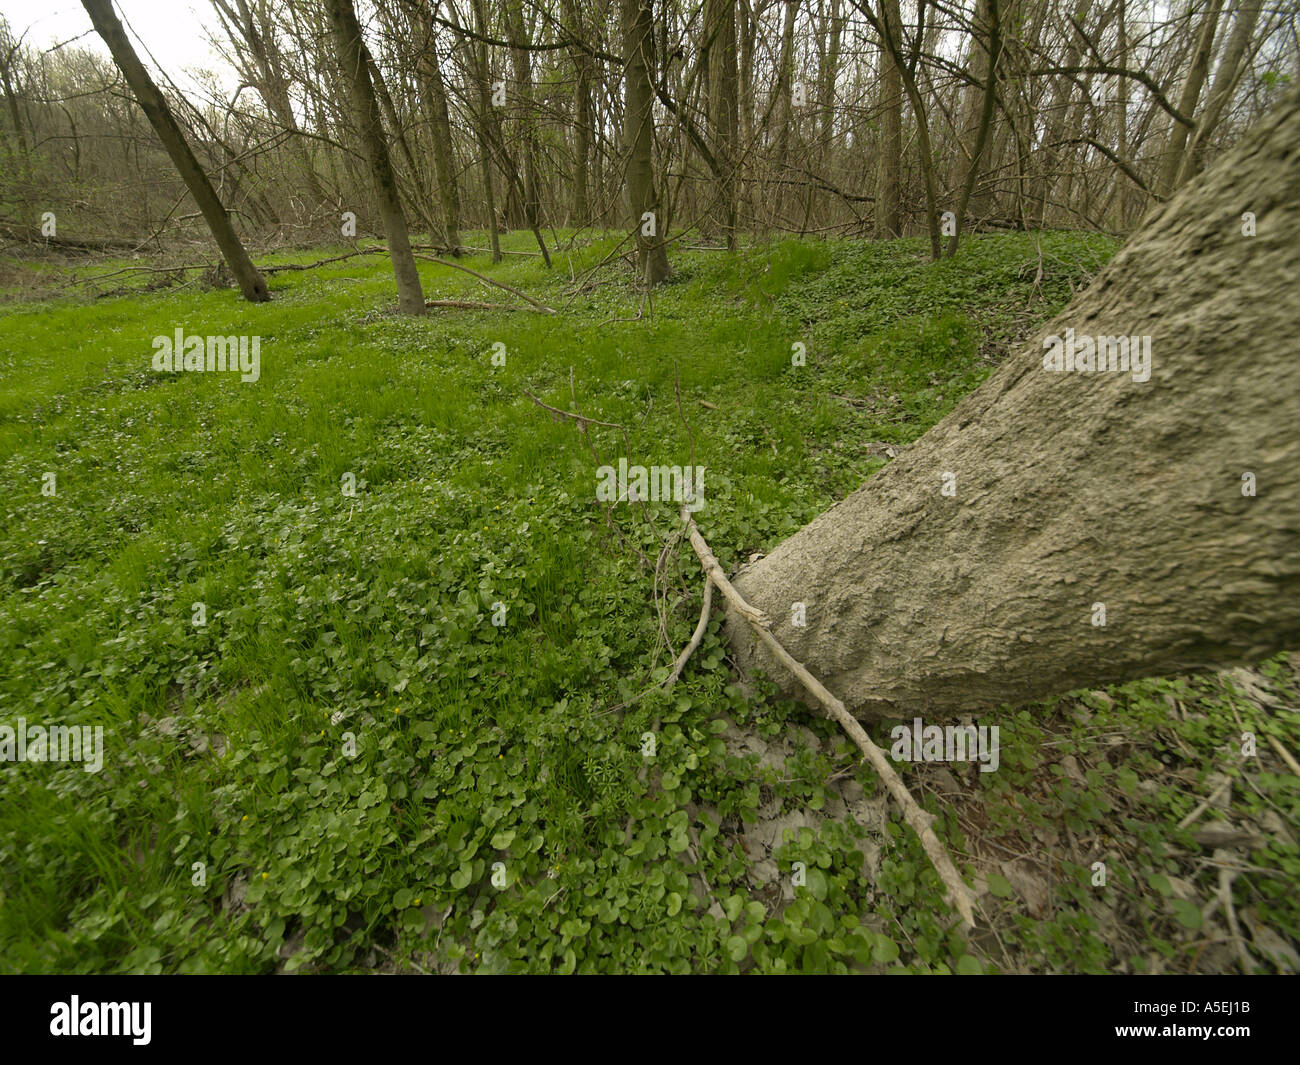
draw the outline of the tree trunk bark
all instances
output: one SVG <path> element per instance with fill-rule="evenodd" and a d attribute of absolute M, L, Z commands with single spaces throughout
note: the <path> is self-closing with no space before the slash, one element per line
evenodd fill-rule
<path fill-rule="evenodd" d="M 792 100 L 793 82 L 793 31 L 798 9 L 798 0 L 784 0 L 785 9 L 778 66 L 777 94 L 779 102 L 779 117 L 775 150 L 776 169 L 781 172 L 786 166 L 789 148 L 791 129 L 794 120 Z"/>
<path fill-rule="evenodd" d="M 1203 86 L 1208 74 L 1223 0 L 1209 0 L 1209 5 L 1200 25 L 1196 47 L 1179 102 L 1178 109 L 1181 114 L 1192 119 Z M 1190 132 L 1187 126 L 1174 120 L 1170 132 L 1159 180 L 1161 194 L 1168 195 L 1176 188 Z"/>
<path fill-rule="evenodd" d="M 589 202 L 589 172 L 592 143 L 593 112 L 592 99 L 593 65 L 590 57 L 581 48 L 573 48 L 572 55 L 575 68 L 573 136 L 574 140 L 574 168 L 570 225 L 582 227 L 592 224 Z M 586 31 L 576 0 L 565 0 L 564 10 L 569 33 L 584 39 Z"/>
<path fill-rule="evenodd" d="M 626 186 L 631 223 L 635 237 L 639 272 L 647 285 L 657 284 L 668 278 L 669 268 L 665 244 L 665 222 L 654 178 L 653 161 L 653 90 L 651 80 L 653 68 L 653 25 L 650 0 L 621 0 L 622 35 L 624 43 Z M 653 218 L 653 236 L 648 231 L 644 220 L 648 214 Z"/>
<path fill-rule="evenodd" d="M 720 171 L 716 179 L 717 198 L 722 219 L 722 227 L 728 248 L 734 250 L 737 245 L 738 202 L 735 175 L 736 160 L 738 155 L 738 81 L 735 12 L 734 0 L 705 0 L 705 36 L 709 43 L 707 58 L 709 118 L 713 137 L 713 152 Z"/>
<path fill-rule="evenodd" d="M 878 160 L 875 214 L 875 232 L 878 239 L 895 238 L 902 235 L 900 207 L 902 178 L 902 119 L 903 90 L 898 61 L 892 50 L 882 43 L 880 52 L 881 74 L 879 101 L 882 114 Z M 901 23 L 898 0 L 879 0 L 881 23 L 896 27 Z"/>
<path fill-rule="evenodd" d="M 190 148 L 166 101 L 139 59 L 121 23 L 113 12 L 111 0 L 81 0 L 99 35 L 104 41 L 132 91 L 198 206 L 230 270 L 246 299 L 252 302 L 264 302 L 270 299 L 265 280 L 252 263 L 211 183 Z"/>
<path fill-rule="evenodd" d="M 1204 167 L 1206 148 L 1238 83 L 1243 57 L 1247 54 L 1262 7 L 1262 0 L 1242 0 L 1237 7 L 1233 28 L 1213 81 L 1205 107 L 1190 145 L 1185 152 L 1178 178 L 1179 182 L 1185 181 Z"/>
<path fill-rule="evenodd" d="M 1249 663 L 1300 644 L 1300 369 L 1292 341 L 1299 331 L 1300 197 L 1295 196 L 1300 93 L 1293 92 L 1227 155 L 1155 212 L 1098 279 L 948 416 L 869 482 L 738 576 L 736 589 L 773 619 L 772 633 L 859 716 L 945 716 L 1044 699 L 1077 688 Z M 1047 339 L 1122 334 L 1151 337 L 1150 380 L 1125 372 L 1052 372 L 1044 366 Z M 737 663 L 745 673 L 761 667 L 793 695 L 796 687 L 734 613 L 726 622 Z M 1258 236 L 1243 236 L 1241 213 L 1255 213 Z M 792 625 L 794 603 L 804 603 L 806 625 Z"/>
<path fill-rule="evenodd" d="M 915 72 L 910 68 L 903 49 L 901 23 L 893 22 L 893 14 L 887 5 L 881 5 L 878 20 L 864 0 L 854 0 L 855 5 L 880 36 L 882 47 L 889 52 L 895 68 L 899 73 L 917 126 L 919 157 L 925 195 L 926 217 L 932 260 L 939 261 L 942 251 L 935 158 L 931 145 L 928 114 Z"/>
<path fill-rule="evenodd" d="M 947 255 L 952 258 L 957 251 L 966 213 L 979 172 L 992 121 L 996 96 L 996 83 L 998 60 L 1001 54 L 1002 38 L 998 0 L 983 0 L 981 5 L 988 33 L 987 60 L 984 64 L 985 82 L 978 128 L 970 154 L 969 167 L 963 184 L 955 214 L 954 228 L 947 245 Z"/>
<path fill-rule="evenodd" d="M 444 230 L 449 249 L 454 253 L 460 248 L 460 202 L 447 94 L 437 49 L 437 2 L 427 8 L 421 0 L 406 0 L 408 23 L 417 42 L 424 42 L 418 49 L 416 65 L 426 97 L 425 109 L 430 121 L 433 157 Z"/>
<path fill-rule="evenodd" d="M 329 0 L 329 14 L 338 54 L 351 94 L 363 150 L 371 175 L 395 273 L 400 309 L 405 314 L 420 315 L 426 312 L 422 288 L 409 240 L 408 230 L 382 129 L 379 108 L 365 59 L 365 52 L 352 0 Z"/>

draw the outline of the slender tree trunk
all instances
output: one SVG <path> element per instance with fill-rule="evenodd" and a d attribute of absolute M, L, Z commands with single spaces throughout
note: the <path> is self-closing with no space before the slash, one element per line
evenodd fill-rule
<path fill-rule="evenodd" d="M 338 56 L 349 87 L 364 155 L 369 168 L 394 270 L 398 291 L 399 309 L 405 314 L 420 315 L 426 311 L 420 279 L 410 244 L 408 231 L 384 137 L 379 108 L 365 58 L 366 54 L 352 0 L 328 0 L 328 8 Z"/>
<path fill-rule="evenodd" d="M 515 88 L 515 102 L 519 112 L 519 124 L 523 170 L 523 207 L 527 225 L 537 234 L 541 224 L 541 211 L 537 165 L 537 141 L 534 115 L 533 80 L 528 38 L 520 0 L 512 0 L 507 7 L 508 27 L 511 43 L 511 62 Z"/>
<path fill-rule="evenodd" d="M 189 146 L 165 99 L 140 61 L 121 23 L 113 12 L 111 0 L 81 0 L 97 32 L 104 41 L 132 91 L 198 206 L 230 270 L 246 299 L 252 302 L 264 302 L 270 298 L 264 279 L 254 266 L 234 229 L 227 212 Z"/>
<path fill-rule="evenodd" d="M 575 48 L 572 53 L 575 66 L 574 107 L 574 167 L 571 223 L 578 227 L 591 224 L 589 173 L 592 142 L 593 111 L 591 98 L 593 76 L 591 59 L 583 49 Z M 577 0 L 565 0 L 565 9 L 569 32 L 582 36 L 584 28 Z"/>
<path fill-rule="evenodd" d="M 430 124 L 434 164 L 444 231 L 449 248 L 454 252 L 460 247 L 460 202 L 453 141 L 445 83 L 437 50 L 436 4 L 426 11 L 422 0 L 406 0 L 408 23 L 418 44 L 416 65 L 426 99 L 425 108 Z"/>
<path fill-rule="evenodd" d="M 738 149 L 738 79 L 736 45 L 735 0 L 705 0 L 705 38 L 710 42 L 707 59 L 709 114 L 713 137 L 713 152 L 720 171 L 716 180 L 717 199 L 721 207 L 722 225 L 728 248 L 734 250 L 737 244 L 738 204 L 735 171 Z"/>
<path fill-rule="evenodd" d="M 1208 73 L 1213 51 L 1213 47 L 1223 0 L 1210 0 L 1200 25 L 1196 47 L 1178 105 L 1179 112 L 1190 119 L 1194 117 L 1195 109 Z M 1190 131 L 1187 126 L 1174 120 L 1171 129 L 1158 182 L 1162 194 L 1169 195 L 1176 187 Z"/>
<path fill-rule="evenodd" d="M 654 38 L 651 0 L 620 0 L 624 52 L 625 108 L 626 192 L 637 252 L 638 268 L 646 285 L 655 285 L 668 278 L 669 268 L 665 244 L 666 228 L 653 168 L 653 90 L 651 79 L 654 68 L 653 49 Z"/>
<path fill-rule="evenodd" d="M 1300 644 L 1300 367 L 1291 341 L 1300 331 L 1300 305 L 1294 298 L 1300 203 L 1294 193 L 1295 145 L 1300 144 L 1300 92 L 1292 92 L 1228 155 L 1157 210 L 1093 284 L 934 428 L 856 491 L 739 575 L 734 584 L 750 604 L 767 613 L 779 641 L 860 716 L 946 716 L 1041 700 L 1074 689 L 1253 662 Z M 1068 341 L 1122 334 L 1150 336 L 1149 381 L 1142 372 L 1052 372 L 1044 363 Z M 762 669 L 792 694 L 796 687 L 734 612 L 726 622 L 736 661 L 745 672 Z M 1249 206 L 1269 222 L 1248 238 L 1227 205 Z M 792 624 L 795 603 L 804 604 L 799 628 Z"/>
<path fill-rule="evenodd" d="M 928 114 L 915 73 L 909 65 L 903 49 L 900 23 L 893 22 L 893 14 L 885 4 L 881 6 L 878 19 L 864 0 L 854 0 L 855 5 L 873 26 L 880 38 L 883 47 L 889 51 L 903 84 L 917 127 L 917 137 L 925 197 L 927 226 L 932 259 L 936 261 L 942 256 L 942 248 L 938 204 L 936 165 L 930 137 Z M 923 7 L 926 0 L 918 0 Z"/>
<path fill-rule="evenodd" d="M 1117 97 L 1117 153 L 1119 158 L 1127 161 L 1129 156 L 1129 116 L 1129 87 L 1127 78 L 1116 77 Z M 1127 229 L 1128 209 L 1131 183 L 1127 175 L 1117 172 L 1116 177 L 1117 184 L 1116 231 L 1123 232 Z M 1118 52 L 1116 63 L 1121 69 L 1125 68 L 1128 61 L 1127 22 L 1127 9 L 1126 0 L 1118 0 L 1118 13 L 1117 40 Z"/>
<path fill-rule="evenodd" d="M 1243 58 L 1247 53 L 1262 7 L 1262 0 L 1242 0 L 1238 4 L 1231 34 L 1215 75 L 1206 104 L 1190 146 L 1184 155 L 1178 179 L 1180 183 L 1203 168 L 1208 144 L 1238 83 Z"/>
<path fill-rule="evenodd" d="M 779 117 L 775 155 L 778 172 L 786 167 L 792 125 L 794 120 L 792 96 L 793 68 L 793 31 L 798 9 L 798 0 L 784 0 L 785 9 L 780 52 L 778 59 L 778 75 L 777 92 L 779 103 Z"/>
<path fill-rule="evenodd" d="M 291 149 L 314 210 L 318 209 L 327 199 L 316 174 L 307 145 L 294 115 L 281 55 L 274 34 L 274 27 L 258 16 L 267 16 L 268 7 L 259 4 L 256 10 L 245 0 L 233 0 L 235 7 L 227 0 L 212 0 L 233 43 L 246 49 L 251 63 L 245 62 L 243 76 L 254 84 L 278 124 L 291 134 Z"/>
<path fill-rule="evenodd" d="M 841 65 L 842 40 L 845 20 L 841 12 L 841 0 L 831 0 L 829 16 L 827 51 L 819 78 L 819 93 L 818 106 L 820 133 L 819 158 L 823 169 L 831 162 L 834 148 L 835 113 L 837 100 L 836 88 Z"/>
<path fill-rule="evenodd" d="M 984 0 L 983 7 L 987 20 L 988 44 L 987 48 L 986 79 L 978 130 L 971 152 L 969 167 L 956 210 L 954 229 L 947 246 L 947 255 L 953 258 L 958 247 L 966 212 L 974 186 L 978 178 L 981 160 L 988 139 L 994 109 L 998 61 L 1002 45 L 1000 14 L 998 0 Z"/>
<path fill-rule="evenodd" d="M 902 235 L 900 203 L 902 180 L 902 121 L 903 89 L 898 62 L 891 49 L 882 44 L 880 52 L 881 77 L 878 101 L 881 112 L 881 133 L 878 159 L 875 216 L 875 232 L 878 239 L 896 238 Z M 899 0 L 880 0 L 880 20 L 892 26 L 900 25 Z"/>
<path fill-rule="evenodd" d="M 1035 223 L 1039 228 L 1047 228 L 1051 209 L 1051 194 L 1056 182 L 1055 172 L 1063 153 L 1061 147 L 1068 121 L 1072 113 L 1071 92 L 1075 91 L 1073 82 L 1062 76 L 1054 79 L 1050 100 L 1050 111 L 1040 149 L 1036 154 L 1036 168 L 1038 172 L 1031 185 L 1031 197 L 1037 204 Z M 1080 58 L 1080 42 L 1078 34 L 1072 29 L 1061 31 L 1067 34 L 1067 43 L 1064 55 L 1064 67 L 1078 66 Z M 1092 0 L 1078 0 L 1072 17 L 1081 25 L 1086 25 L 1091 10 Z"/>
<path fill-rule="evenodd" d="M 983 105 L 991 67 L 988 40 L 991 23 L 990 0 L 978 0 L 969 33 L 967 72 L 972 80 L 961 88 L 961 106 L 957 129 L 959 145 L 953 159 L 954 168 L 949 181 L 950 186 L 957 186 L 968 171 L 973 154 L 973 148 L 982 124 Z"/>

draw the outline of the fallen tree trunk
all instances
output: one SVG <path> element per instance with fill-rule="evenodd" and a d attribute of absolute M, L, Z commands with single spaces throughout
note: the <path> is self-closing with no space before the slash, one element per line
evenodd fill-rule
<path fill-rule="evenodd" d="M 1032 701 L 1078 688 L 1247 663 L 1300 644 L 1300 171 L 1300 94 L 1292 93 L 1226 157 L 1155 212 L 1095 282 L 925 436 L 854 493 L 738 575 L 733 584 L 747 602 L 771 616 L 777 639 L 859 717 L 922 715 L 931 718 Z M 794 696 L 799 687 L 732 608 L 727 630 L 741 671 L 763 670 Z M 1115 347 L 1103 342 L 1103 372 L 1087 370 L 1085 338 L 1149 337 L 1150 378 L 1131 357 L 1124 373 Z M 1044 363 L 1072 343 L 1084 368 L 1055 372 Z"/>

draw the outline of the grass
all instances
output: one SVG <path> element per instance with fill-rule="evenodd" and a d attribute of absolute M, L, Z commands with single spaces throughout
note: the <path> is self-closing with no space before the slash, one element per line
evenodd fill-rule
<path fill-rule="evenodd" d="M 675 275 L 640 321 L 629 274 L 617 267 L 577 296 L 572 283 L 613 245 L 602 238 L 557 256 L 553 274 L 529 256 L 465 262 L 564 311 L 559 316 L 441 310 L 419 320 L 394 316 L 391 272 L 378 256 L 272 276 L 273 303 L 252 307 L 230 290 L 189 286 L 96 299 L 13 300 L 0 308 L 0 617 L 0 720 L 105 726 L 103 772 L 66 762 L 0 766 L 0 969 L 49 972 L 479 971 L 932 971 L 1196 968 L 1217 963 L 1169 900 L 1211 889 L 1215 870 L 1187 866 L 1191 845 L 1176 823 L 1198 799 L 1242 708 L 1294 750 L 1300 734 L 1208 681 L 1150 682 L 1110 694 L 1113 729 L 1148 730 L 1117 758 L 1076 716 L 1089 694 L 1005 718 L 1003 772 L 968 779 L 960 801 L 928 798 L 971 877 L 982 877 L 993 936 L 961 937 L 916 842 L 891 819 L 881 842 L 865 815 L 825 816 L 774 841 L 778 882 L 756 875 L 745 827 L 784 812 L 838 810 L 846 781 L 873 797 L 876 782 L 829 727 L 790 703 L 736 685 L 715 622 L 672 695 L 655 691 L 698 616 L 698 573 L 680 551 L 666 583 L 664 632 L 656 612 L 654 561 L 676 522 L 669 503 L 609 510 L 597 502 L 589 440 L 605 462 L 707 466 L 706 507 L 696 516 L 725 567 L 780 541 L 852 489 L 947 412 L 1029 328 L 1058 309 L 1114 249 L 1105 237 L 1047 233 L 970 239 L 957 260 L 928 266 L 920 241 L 762 244 L 737 255 L 698 251 L 674 254 Z M 152 370 L 152 337 L 185 333 L 261 336 L 261 378 Z M 1297 938 L 1296 843 L 1278 834 L 1247 862 L 1273 872 L 1238 877 L 1239 904 L 1285 941 Z M 1044 918 L 1004 883 L 988 840 L 1021 852 L 1023 832 L 1056 860 Z M 1294 777 L 1263 770 L 1235 793 L 1242 819 L 1274 811 L 1292 826 L 1300 802 Z M 1101 823 L 1114 843 L 1109 895 L 1066 866 Z M 1174 728 L 1201 778 L 1140 792 Z M 466 275 L 422 262 L 426 297 L 502 300 Z M 808 738 L 777 773 L 735 735 L 773 744 L 799 726 Z M 526 399 L 525 388 L 552 405 L 626 426 L 583 435 Z M 1294 701 L 1294 671 L 1282 660 L 1257 675 L 1265 690 Z M 1066 742 L 1097 788 L 1051 772 Z M 1163 697 L 1173 690 L 1205 718 L 1171 723 Z M 301 264 L 345 249 L 317 249 L 269 259 Z"/>

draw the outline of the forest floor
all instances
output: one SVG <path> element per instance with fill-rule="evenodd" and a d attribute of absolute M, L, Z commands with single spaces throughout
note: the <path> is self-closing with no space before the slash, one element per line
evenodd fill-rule
<path fill-rule="evenodd" d="M 1152 680 L 979 716 L 1000 729 L 1000 765 L 898 764 L 979 897 L 977 932 L 963 934 L 917 841 L 835 725 L 732 674 L 717 615 L 672 692 L 657 689 L 698 620 L 702 579 L 690 547 L 675 546 L 658 581 L 655 564 L 679 525 L 672 503 L 605 505 L 595 496 L 599 463 L 707 467 L 699 525 L 727 570 L 777 543 L 860 484 L 974 389 L 1011 345 L 1063 306 L 1115 250 L 1107 236 L 1045 233 L 971 237 L 955 260 L 929 265 L 921 242 L 776 242 L 742 252 L 674 251 L 674 276 L 640 318 L 631 270 L 616 262 L 582 283 L 615 242 L 581 237 L 546 271 L 535 255 L 462 261 L 562 313 L 438 310 L 421 319 L 395 316 L 392 271 L 380 255 L 269 276 L 274 302 L 254 307 L 197 274 L 116 273 L 141 263 L 4 260 L 0 281 L 0 725 L 103 725 L 103 766 L 31 761 L 0 764 L 0 969 L 5 971 L 1194 972 L 1295 970 L 1300 962 L 1300 781 L 1285 761 L 1300 749 L 1300 654 L 1219 676 Z M 258 375 L 155 372 L 153 337 L 260 336 Z M 427 298 L 520 302 L 464 273 L 421 262 Z M 579 427 L 533 403 L 526 395 L 627 428 Z M 257 255 L 258 263 L 305 264 L 348 248 Z M 509 234 L 504 247 L 527 253 L 531 235 Z M 891 722 L 868 729 L 888 749 Z"/>

